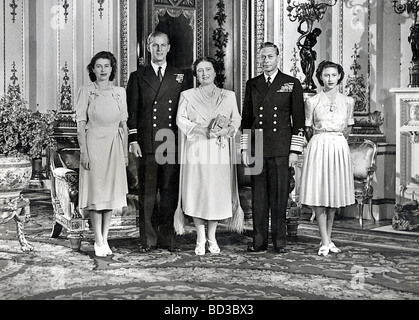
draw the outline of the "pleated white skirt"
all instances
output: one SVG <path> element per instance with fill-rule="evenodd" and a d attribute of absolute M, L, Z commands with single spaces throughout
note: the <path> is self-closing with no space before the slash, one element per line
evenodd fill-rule
<path fill-rule="evenodd" d="M 301 204 L 309 206 L 317 206 L 337 208 L 344 207 L 355 203 L 354 189 L 353 168 L 351 160 L 349 147 L 345 138 L 342 133 L 320 133 L 314 135 L 308 143 L 303 165 L 301 180 L 300 198 Z"/>

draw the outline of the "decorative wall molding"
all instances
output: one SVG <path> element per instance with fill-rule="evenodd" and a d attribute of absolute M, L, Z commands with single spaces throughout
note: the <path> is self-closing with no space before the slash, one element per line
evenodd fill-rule
<path fill-rule="evenodd" d="M 300 61 L 298 57 L 299 56 L 296 47 L 294 47 L 292 53 L 292 59 L 291 57 L 292 66 L 290 70 L 291 73 L 293 77 L 297 78 L 297 76 L 300 72 L 301 71 L 298 66 L 299 66 L 299 61 Z"/>
<path fill-rule="evenodd" d="M 9 5 L 12 11 L 11 10 L 12 22 L 15 23 L 16 21 L 16 17 L 17 15 L 16 10 L 18 7 L 17 3 L 16 5 L 16 0 L 12 0 L 10 4 Z"/>
<path fill-rule="evenodd" d="M 95 47 L 95 13 L 94 15 L 95 9 L 95 0 L 91 0 L 91 35 L 92 39 L 91 56 L 93 56 L 94 55 L 96 50 Z"/>
<path fill-rule="evenodd" d="M 366 107 L 368 114 L 371 112 L 371 59 L 369 58 L 371 55 L 371 1 L 367 1 L 368 8 L 367 25 L 367 43 L 368 47 L 367 48 L 367 58 L 368 56 L 367 63 L 367 86 L 368 84 L 367 91 L 367 105 Z"/>
<path fill-rule="evenodd" d="M 369 112 L 367 99 L 366 92 L 366 86 L 365 79 L 362 73 L 358 75 L 358 73 L 362 68 L 358 61 L 359 57 L 359 44 L 355 42 L 353 49 L 353 54 L 351 57 L 353 58 L 353 62 L 350 68 L 353 74 L 348 74 L 346 78 L 346 86 L 345 86 L 347 94 L 355 99 L 355 103 L 354 110 L 355 115 L 365 114 Z"/>
<path fill-rule="evenodd" d="M 97 0 L 98 4 L 99 4 L 99 8 L 98 8 L 100 19 L 104 18 L 103 17 L 103 13 L 105 10 L 103 6 L 103 5 L 105 1 L 106 0 Z"/>
<path fill-rule="evenodd" d="M 67 112 L 73 109 L 73 89 L 75 81 L 76 59 L 77 55 L 75 45 L 75 27 L 77 11 L 75 0 L 57 0 L 56 8 L 58 9 L 56 34 L 57 52 L 56 73 L 57 71 L 57 90 L 56 105 L 58 110 Z"/>
<path fill-rule="evenodd" d="M 260 47 L 265 40 L 265 0 L 256 0 L 254 16 L 254 20 L 256 24 L 255 34 L 253 38 L 255 39 L 254 48 L 255 63 L 254 64 L 255 75 L 262 74 L 262 69 L 257 57 Z"/>
<path fill-rule="evenodd" d="M 155 4 L 158 5 L 167 5 L 175 7 L 184 7 L 195 8 L 196 6 L 196 1 L 194 0 L 155 0 Z"/>
<path fill-rule="evenodd" d="M 70 78 L 68 74 L 69 73 L 68 64 L 66 60 L 64 67 L 62 69 L 64 73 L 63 81 L 62 85 L 61 85 L 59 110 L 61 111 L 68 112 L 73 110 L 72 99 L 73 99 L 72 90 L 70 82 Z"/>
<path fill-rule="evenodd" d="M 371 1 L 366 1 L 366 4 L 360 5 L 350 2 L 340 1 L 340 9 L 339 13 L 340 25 L 339 50 L 340 54 L 339 63 L 342 64 L 345 70 L 349 70 L 353 61 L 353 43 L 357 43 L 357 54 L 358 56 L 357 63 L 362 70 L 366 70 L 365 75 L 365 105 L 363 110 L 355 109 L 355 116 L 368 116 L 371 110 L 371 25 Z M 352 32 L 352 36 L 356 35 L 360 38 L 350 44 L 350 32 Z M 348 37 L 344 32 L 348 31 Z"/>
<path fill-rule="evenodd" d="M 13 60 L 11 72 L 10 83 L 8 84 L 7 93 L 13 101 L 14 100 L 24 100 L 18 81 L 16 65 L 16 64 Z"/>
<path fill-rule="evenodd" d="M 128 43 L 128 0 L 120 0 L 120 47 L 119 51 L 120 59 L 120 86 L 126 87 L 128 80 L 128 56 L 129 56 L 128 52 L 129 48 Z"/>
<path fill-rule="evenodd" d="M 58 93 L 60 92 L 60 88 L 61 66 L 61 31 L 62 30 L 61 21 L 63 18 L 61 14 L 57 14 L 56 38 L 57 49 L 56 64 L 56 80 L 57 78 L 56 86 L 56 92 Z M 56 100 L 57 98 L 57 103 L 56 105 L 59 110 L 60 108 L 61 100 L 64 98 L 59 96 L 61 95 L 57 95 Z M 60 0 L 57 0 L 56 8 L 58 9 L 58 13 L 63 10 L 59 10 L 60 8 Z M 65 16 L 64 15 L 64 20 L 65 20 Z"/>
<path fill-rule="evenodd" d="M 216 49 L 214 57 L 218 66 L 218 72 L 216 76 L 216 83 L 222 88 L 224 88 L 224 84 L 226 80 L 225 71 L 225 64 L 226 48 L 228 43 L 229 37 L 229 32 L 226 31 L 224 27 L 227 19 L 224 0 L 218 0 L 216 5 L 218 9 L 214 16 L 214 20 L 217 21 L 217 28 L 214 29 L 212 36 L 213 44 Z"/>
<path fill-rule="evenodd" d="M 1 15 L 2 21 L 3 22 L 1 26 L 2 28 L 2 34 L 1 34 L 3 42 L 3 46 L 1 51 L 2 57 L 2 64 L 3 78 L 1 79 L 2 83 L 2 92 L 5 93 L 6 91 L 6 48 L 5 44 L 6 34 L 6 4 L 4 0 L 1 10 L 2 9 Z"/>
<path fill-rule="evenodd" d="M 200 57 L 204 56 L 204 51 L 203 47 L 204 41 L 204 6 L 203 1 L 198 1 L 196 4 L 194 0 L 189 2 L 194 2 L 194 4 L 196 8 L 196 43 L 197 43 L 196 50 L 197 52 L 195 56 Z"/>
<path fill-rule="evenodd" d="M 66 24 L 68 21 L 68 14 L 69 16 L 68 10 L 70 6 L 68 3 L 68 0 L 64 0 L 63 8 L 64 10 L 64 19 Z"/>
<path fill-rule="evenodd" d="M 338 63 L 342 65 L 343 65 L 343 42 L 344 34 L 343 19 L 344 5 L 343 1 L 340 1 L 339 8 L 339 15 L 338 20 L 339 18 L 339 59 Z"/>
<path fill-rule="evenodd" d="M 249 6 L 247 1 L 242 2 L 241 14 L 242 28 L 242 49 L 241 47 L 242 53 L 242 66 L 241 85 L 241 89 L 242 93 L 241 94 L 242 100 L 244 100 L 245 94 L 246 82 L 249 76 L 248 68 L 249 62 L 249 52 L 248 48 L 249 44 L 248 38 L 249 30 L 248 22 L 247 24 L 249 13 L 248 15 Z"/>
<path fill-rule="evenodd" d="M 19 87 L 24 98 L 26 98 L 26 82 L 28 76 L 26 72 L 26 45 L 27 39 L 25 36 L 25 30 L 27 21 L 25 17 L 27 10 L 27 0 L 4 0 L 3 4 L 0 8 L 1 19 L 2 25 L 0 29 L 2 33 L 0 37 L 3 41 L 2 42 L 1 52 L 0 56 L 3 64 L 2 71 L 3 75 L 0 81 L 3 93 L 7 92 L 10 78 L 19 75 Z"/>
<path fill-rule="evenodd" d="M 283 60 L 284 54 L 284 38 L 285 34 L 284 29 L 284 18 L 285 8 L 284 6 L 280 6 L 280 34 L 281 40 L 279 45 L 280 49 L 281 58 L 280 61 L 280 69 L 283 70 L 284 70 L 284 58 Z"/>

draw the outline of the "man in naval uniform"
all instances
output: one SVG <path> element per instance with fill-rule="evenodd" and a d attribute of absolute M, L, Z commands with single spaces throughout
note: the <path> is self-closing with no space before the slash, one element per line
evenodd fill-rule
<path fill-rule="evenodd" d="M 260 58 L 264 73 L 246 82 L 246 86 L 241 128 L 243 133 L 241 139 L 242 161 L 245 166 L 251 166 L 254 152 L 263 147 L 261 155 L 255 155 L 256 166 L 261 167 L 261 172 L 254 172 L 251 178 L 252 194 L 253 243 L 248 246 L 248 251 L 253 252 L 266 251 L 268 246 L 269 224 L 269 212 L 271 216 L 271 233 L 272 241 L 275 252 L 280 253 L 286 252 L 286 212 L 289 195 L 289 163 L 297 162 L 297 155 L 302 152 L 304 140 L 304 125 L 305 119 L 303 95 L 303 90 L 299 80 L 283 73 L 278 69 L 279 55 L 278 47 L 274 43 L 267 42 L 261 45 Z M 255 140 L 261 145 L 255 145 Z M 258 134 L 262 139 L 257 139 Z"/>
<path fill-rule="evenodd" d="M 176 243 L 173 222 L 174 215 L 177 205 L 179 181 L 179 165 L 177 159 L 177 135 L 176 116 L 179 97 L 181 92 L 187 89 L 183 71 L 167 64 L 166 58 L 170 48 L 169 37 L 164 33 L 156 31 L 149 35 L 147 42 L 147 48 L 151 55 L 151 64 L 140 68 L 130 75 L 127 87 L 128 120 L 130 152 L 138 158 L 139 206 L 139 227 L 140 237 L 139 252 L 149 252 L 157 248 L 167 249 L 172 252 L 181 251 Z"/>

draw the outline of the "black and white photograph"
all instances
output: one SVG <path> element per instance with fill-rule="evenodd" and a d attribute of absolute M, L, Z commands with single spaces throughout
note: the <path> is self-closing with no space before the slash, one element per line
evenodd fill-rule
<path fill-rule="evenodd" d="M 155 319 L 241 317 L 259 319 L 268 312 L 282 312 L 278 302 L 290 302 L 289 314 L 304 312 L 303 301 L 419 301 L 419 0 L 0 0 L 0 300 L 4 302 L 23 301 L 100 301 L 134 301 L 133 310 L 147 308 Z M 110 304 L 91 308 L 92 314 L 115 312 Z M 329 306 L 309 304 L 313 313 L 323 314 Z M 347 307 L 349 313 L 355 313 L 357 306 Z"/>

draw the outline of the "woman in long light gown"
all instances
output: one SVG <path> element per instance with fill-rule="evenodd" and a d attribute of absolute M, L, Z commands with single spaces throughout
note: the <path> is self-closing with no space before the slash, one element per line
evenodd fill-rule
<path fill-rule="evenodd" d="M 214 83 L 216 76 L 216 62 L 213 58 L 205 57 L 195 61 L 193 65 L 193 72 L 199 83 L 198 87 L 181 92 L 177 116 L 177 125 L 182 133 L 180 150 L 181 154 L 181 167 L 179 205 L 175 218 L 175 227 L 178 233 L 182 233 L 183 226 L 176 225 L 176 221 L 183 221 L 180 211 L 193 218 L 197 234 L 197 239 L 195 252 L 198 256 L 205 254 L 207 242 L 210 253 L 221 252 L 215 237 L 218 221 L 228 219 L 236 226 L 231 228 L 240 231 L 242 227 L 243 212 L 239 204 L 237 188 L 237 178 L 234 157 L 234 137 L 241 123 L 241 117 L 238 110 L 235 92 L 219 88 Z M 205 232 L 206 223 L 208 225 L 207 236 Z"/>

